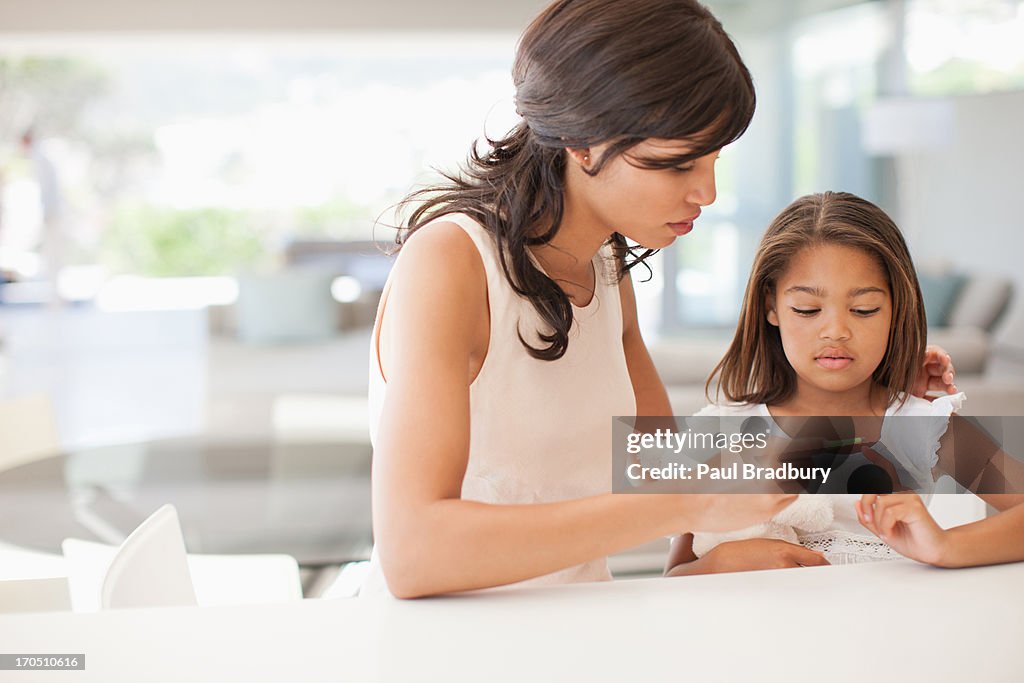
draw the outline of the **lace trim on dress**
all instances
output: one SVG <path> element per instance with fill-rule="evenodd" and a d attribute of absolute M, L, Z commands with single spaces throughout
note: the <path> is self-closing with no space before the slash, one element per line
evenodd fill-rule
<path fill-rule="evenodd" d="M 823 532 L 800 534 L 799 541 L 802 546 L 813 551 L 821 552 L 831 564 L 849 564 L 900 559 L 902 556 L 881 541 L 875 538 L 837 530 L 828 530 Z"/>

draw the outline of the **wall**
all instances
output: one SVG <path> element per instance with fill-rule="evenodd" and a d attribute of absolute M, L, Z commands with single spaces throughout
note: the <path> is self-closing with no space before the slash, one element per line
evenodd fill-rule
<path fill-rule="evenodd" d="M 302 31 L 396 30 L 400 31 L 521 30 L 545 4 L 545 0 L 517 0 L 513 2 L 483 2 L 471 0 L 300 0 L 291 3 L 278 0 L 72 0 L 0 0 L 0 30 L 5 33 L 59 31 Z"/>
<path fill-rule="evenodd" d="M 1019 286 L 1024 287 L 1024 271 L 1020 256 L 1024 251 L 1024 213 L 1021 208 L 1024 150 L 1024 91 L 954 98 L 955 121 L 954 132 L 946 147 L 903 155 L 897 159 L 899 217 L 919 263 L 945 261 L 961 269 L 980 270 L 1014 277 Z"/>

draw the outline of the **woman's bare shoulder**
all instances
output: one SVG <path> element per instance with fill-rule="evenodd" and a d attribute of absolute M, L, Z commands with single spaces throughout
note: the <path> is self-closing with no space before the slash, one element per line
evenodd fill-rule
<path fill-rule="evenodd" d="M 481 257 L 471 237 L 455 222 L 438 221 L 414 232 L 403 246 L 390 276 L 378 314 L 378 324 L 382 370 L 402 372 L 408 364 L 422 368 L 446 358 L 455 360 L 470 356 L 485 347 L 488 321 L 487 278 Z"/>
<path fill-rule="evenodd" d="M 416 230 L 403 245 L 394 267 L 396 275 L 408 273 L 412 280 L 428 279 L 442 285 L 465 287 L 484 286 L 486 282 L 486 274 L 480 254 L 472 238 L 459 224 L 453 221 L 439 220 Z"/>

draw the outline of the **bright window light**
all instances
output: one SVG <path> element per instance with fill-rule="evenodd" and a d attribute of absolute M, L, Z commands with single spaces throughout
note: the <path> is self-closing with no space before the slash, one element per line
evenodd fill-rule
<path fill-rule="evenodd" d="M 349 303 L 357 301 L 360 297 L 362 293 L 362 288 L 358 279 L 350 276 L 340 276 L 333 280 L 331 286 L 331 293 L 333 298 L 337 301 L 343 303 Z"/>
<path fill-rule="evenodd" d="M 106 283 L 96 297 L 96 306 L 99 310 L 111 312 L 120 311 L 200 309 L 208 306 L 233 304 L 238 298 L 238 284 L 234 277 L 146 278 L 134 276 L 116 276 Z"/>

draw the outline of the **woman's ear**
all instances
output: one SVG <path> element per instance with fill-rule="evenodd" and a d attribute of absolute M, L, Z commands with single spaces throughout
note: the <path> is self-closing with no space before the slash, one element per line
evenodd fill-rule
<path fill-rule="evenodd" d="M 565 149 L 568 155 L 576 161 L 582 168 L 586 169 L 590 167 L 591 163 L 591 153 L 590 148 L 574 148 L 566 147 Z"/>
<path fill-rule="evenodd" d="M 778 327 L 779 325 L 779 321 L 776 310 L 774 294 L 769 293 L 766 297 L 765 303 L 767 311 L 767 321 L 772 325 Z"/>

